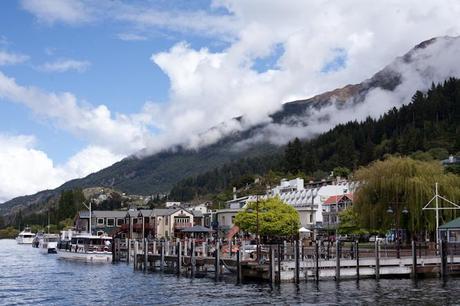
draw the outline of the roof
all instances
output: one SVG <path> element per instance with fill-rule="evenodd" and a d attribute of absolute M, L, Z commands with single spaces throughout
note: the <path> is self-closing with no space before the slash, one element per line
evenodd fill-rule
<path fill-rule="evenodd" d="M 335 204 L 340 201 L 344 199 L 342 198 L 346 198 L 345 197 L 353 201 L 353 195 L 352 193 L 348 193 L 346 194 L 334 195 L 327 198 L 323 205 L 330 205 Z"/>
<path fill-rule="evenodd" d="M 460 217 L 458 218 L 453 220 L 440 226 L 439 229 L 447 229 L 460 228 Z"/>
<path fill-rule="evenodd" d="M 126 215 L 126 211 L 98 211 L 94 210 L 96 211 L 92 211 L 92 216 L 95 217 L 104 218 L 102 217 L 111 218 L 124 218 Z"/>
<path fill-rule="evenodd" d="M 94 210 L 90 213 L 92 213 L 92 217 L 101 218 L 124 218 L 126 215 L 126 211 L 115 211 L 103 210 L 105 211 L 98 210 Z M 79 218 L 82 219 L 87 219 L 89 216 L 89 211 L 85 210 L 86 211 L 79 211 Z"/>
<path fill-rule="evenodd" d="M 192 213 L 194 217 L 203 217 L 203 213 L 201 211 L 197 210 L 191 210 L 190 212 Z"/>
<path fill-rule="evenodd" d="M 204 233 L 213 232 L 215 231 L 209 228 L 198 225 L 195 225 L 195 226 L 188 228 L 183 229 L 181 232 L 186 233 Z"/>

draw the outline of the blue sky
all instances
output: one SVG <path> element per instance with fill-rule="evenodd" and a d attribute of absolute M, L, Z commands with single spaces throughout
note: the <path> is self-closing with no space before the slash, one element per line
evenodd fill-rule
<path fill-rule="evenodd" d="M 269 120 L 269 114 L 279 109 L 283 102 L 306 98 L 347 84 L 361 82 L 422 40 L 439 35 L 458 35 L 460 6 L 457 1 L 449 0 L 444 5 L 434 0 L 426 0 L 422 6 L 415 0 L 371 4 L 363 0 L 347 0 L 334 2 L 291 0 L 216 0 L 210 1 L 128 0 L 19 0 L 0 2 L 0 202 L 16 196 L 56 187 L 70 179 L 87 175 L 143 149 L 152 154 L 176 144 L 196 149 L 232 132 Z M 275 137 L 278 144 L 297 134 L 286 132 Z M 245 122 L 235 122 L 230 119 L 244 114 Z"/>

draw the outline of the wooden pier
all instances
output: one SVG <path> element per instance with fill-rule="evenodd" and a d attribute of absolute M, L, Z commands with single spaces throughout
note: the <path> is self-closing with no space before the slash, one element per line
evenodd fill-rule
<path fill-rule="evenodd" d="M 120 262 L 132 263 L 135 270 L 169 273 L 190 277 L 208 277 L 219 280 L 226 275 L 235 276 L 237 282 L 252 280 L 275 283 L 284 282 L 317 281 L 331 279 L 337 280 L 346 279 L 397 277 L 411 277 L 430 276 L 441 277 L 460 272 L 460 249 L 454 244 L 441 243 L 438 251 L 426 244 L 413 242 L 401 249 L 378 241 L 373 245 L 350 242 L 346 243 L 340 242 L 326 245 L 318 243 L 304 247 L 300 241 L 275 245 L 260 245 L 261 258 L 257 259 L 245 249 L 244 242 L 234 253 L 231 245 L 223 245 L 218 241 L 214 243 L 192 239 L 169 241 L 147 240 L 140 241 L 115 238 L 113 245 L 113 263 Z"/>

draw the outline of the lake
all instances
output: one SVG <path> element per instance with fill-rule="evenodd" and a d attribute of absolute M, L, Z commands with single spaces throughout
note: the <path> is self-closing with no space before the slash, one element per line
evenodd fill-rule
<path fill-rule="evenodd" d="M 29 245 L 17 245 L 14 240 L 0 240 L 0 305 L 125 305 L 148 304 L 187 305 L 265 305 L 269 304 L 280 305 L 310 305 L 314 304 L 329 305 L 460 305 L 460 278 L 450 278 L 445 282 L 438 279 L 426 279 L 415 282 L 409 279 L 355 280 L 309 282 L 297 285 L 288 283 L 273 287 L 268 284 L 251 284 L 235 285 L 234 279 L 229 278 L 224 281 L 216 282 L 210 278 L 192 279 L 165 274 L 134 271 L 132 266 L 124 263 L 114 264 L 89 264 L 60 260 L 53 254 L 45 255 Z"/>

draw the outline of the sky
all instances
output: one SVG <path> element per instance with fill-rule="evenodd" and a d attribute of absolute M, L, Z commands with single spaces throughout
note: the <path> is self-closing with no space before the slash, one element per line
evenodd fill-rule
<path fill-rule="evenodd" d="M 304 98 L 366 79 L 420 42 L 435 36 L 460 35 L 460 2 L 453 0 L 440 1 L 430 0 L 384 1 L 350 0 L 332 1 L 254 0 L 174 1 L 168 0 L 146 1 L 97 0 L 21 0 L 0 2 L 0 202 L 19 196 L 58 186 L 68 180 L 88 175 L 140 151 L 151 154 L 179 143 L 192 149 L 211 143 L 229 132 L 270 120 L 268 115 L 279 109 L 283 102 Z M 246 116 L 243 123 L 230 119 L 241 115 Z"/>

